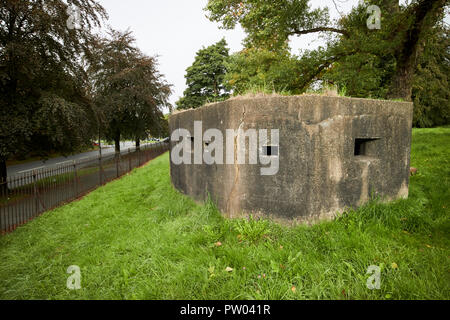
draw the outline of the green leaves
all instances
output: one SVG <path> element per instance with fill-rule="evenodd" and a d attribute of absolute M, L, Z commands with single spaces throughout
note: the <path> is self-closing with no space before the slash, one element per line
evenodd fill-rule
<path fill-rule="evenodd" d="M 295 93 L 299 93 L 300 84 L 302 80 L 300 76 L 301 72 L 297 58 L 290 55 L 287 50 L 276 52 L 263 49 L 249 48 L 235 54 L 231 55 L 226 65 L 228 72 L 225 78 L 228 86 L 233 90 L 235 94 L 243 94 L 255 87 L 261 88 L 265 88 L 269 91 Z"/>
<path fill-rule="evenodd" d="M 326 8 L 311 9 L 309 0 L 209 0 L 205 9 L 210 20 L 217 22 L 224 28 L 233 28 L 239 23 L 247 35 L 245 42 L 246 49 L 232 56 L 228 64 L 227 84 L 237 93 L 243 93 L 256 87 L 271 91 L 298 94 L 328 83 L 336 86 L 348 96 L 381 99 L 400 99 L 415 102 L 414 124 L 421 127 L 446 124 L 450 121 L 448 79 L 449 59 L 448 28 L 442 23 L 446 1 L 442 0 L 430 1 L 420 0 L 401 5 L 395 0 L 369 2 L 381 9 L 381 30 L 372 30 L 367 27 L 367 2 L 353 7 L 351 11 L 337 21 L 331 21 Z M 303 52 L 300 57 L 289 56 L 289 41 L 292 36 L 328 32 L 327 45 L 314 50 Z"/>
<path fill-rule="evenodd" d="M 81 106 L 66 100 L 55 94 L 49 93 L 43 93 L 38 102 L 40 107 L 35 114 L 34 119 L 34 127 L 35 135 L 34 139 L 40 139 L 41 146 L 47 143 L 64 152 L 69 153 L 74 150 L 83 145 L 85 137 L 89 135 L 92 122 L 89 118 L 87 113 Z"/>
<path fill-rule="evenodd" d="M 90 128 L 96 127 L 92 120 L 91 105 L 85 89 L 88 85 L 82 60 L 89 55 L 88 44 L 92 36 L 91 29 L 100 26 L 102 19 L 107 17 L 104 8 L 93 0 L 74 0 L 69 2 L 79 8 L 81 14 L 80 29 L 69 30 L 67 26 L 67 5 L 65 1 L 19 1 L 7 0 L 0 3 L 0 78 L 0 161 L 15 155 L 26 155 L 31 152 L 44 155 L 49 151 L 71 152 L 90 142 L 92 135 Z"/>
<path fill-rule="evenodd" d="M 234 225 L 234 229 L 240 234 L 239 238 L 242 240 L 247 241 L 254 244 L 261 240 L 267 238 L 271 231 L 269 221 L 264 219 L 253 218 L 251 215 L 248 219 L 240 219 L 233 221 Z"/>
<path fill-rule="evenodd" d="M 236 0 L 232 1 L 224 0 L 209 0 L 205 10 L 209 13 L 208 18 L 212 21 L 219 22 L 223 28 L 232 29 L 238 23 L 242 26 L 248 36 L 246 40 L 247 46 L 254 46 L 259 48 L 263 48 L 275 51 L 284 47 L 289 36 L 304 30 L 310 30 L 314 28 L 325 26 L 330 24 L 327 8 L 320 8 L 311 10 L 308 0 Z"/>
<path fill-rule="evenodd" d="M 227 71 L 225 62 L 228 57 L 229 53 L 225 39 L 222 40 L 213 45 L 198 51 L 194 63 L 186 71 L 186 83 L 188 87 L 185 91 L 183 97 L 176 103 L 179 109 L 186 109 L 199 107 L 208 102 L 223 100 L 229 96 L 229 92 L 226 87 L 224 81 L 225 75 Z"/>
<path fill-rule="evenodd" d="M 449 83 L 450 65 L 450 29 L 438 27 L 434 29 L 434 34 L 428 38 L 428 44 L 425 48 L 414 77 L 414 81 L 412 91 L 412 98 L 414 102 L 414 117 L 413 121 L 415 127 L 429 127 L 442 125 L 450 123 L 450 87 Z"/>
<path fill-rule="evenodd" d="M 162 74 L 158 71 L 156 58 L 146 56 L 134 45 L 135 39 L 130 31 L 122 32 L 110 30 L 109 37 L 98 41 L 97 50 L 89 70 L 94 83 L 95 100 L 97 105 L 97 110 L 103 122 L 106 137 L 112 140 L 118 140 L 121 136 L 132 139 L 142 139 L 150 134 L 160 136 L 166 134 L 165 124 L 166 120 L 163 115 L 162 108 L 170 105 L 168 99 L 171 93 L 171 86 L 167 84 Z"/>

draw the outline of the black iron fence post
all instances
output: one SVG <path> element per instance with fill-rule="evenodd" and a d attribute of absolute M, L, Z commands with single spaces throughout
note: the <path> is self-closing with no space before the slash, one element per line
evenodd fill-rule
<path fill-rule="evenodd" d="M 35 207 L 35 209 L 34 216 L 38 214 L 39 212 L 39 205 L 37 193 L 36 176 L 36 172 L 34 169 L 32 173 L 33 192 Z"/>
<path fill-rule="evenodd" d="M 140 150 L 140 148 L 137 149 L 138 155 L 138 167 L 142 166 L 141 165 Z"/>
<path fill-rule="evenodd" d="M 76 163 L 75 159 L 73 162 L 74 178 L 74 188 L 75 198 L 79 197 L 78 196 L 78 180 L 77 182 L 78 177 Z"/>
<path fill-rule="evenodd" d="M 128 162 L 129 170 L 127 171 L 131 171 L 131 150 L 129 147 L 128 152 Z"/>
<path fill-rule="evenodd" d="M 5 229 L 6 231 L 6 220 L 5 223 L 5 227 L 3 227 L 3 213 L 7 214 L 6 213 L 6 209 L 8 204 L 8 198 L 7 191 L 5 191 L 6 187 L 5 189 L 6 186 L 4 178 L 0 178 L 0 193 L 2 202 L 5 202 L 1 204 L 0 205 L 0 235 L 2 234 Z"/>
<path fill-rule="evenodd" d="M 115 157 L 116 167 L 116 176 L 118 179 L 119 175 L 119 163 L 120 153 L 116 153 Z"/>
<path fill-rule="evenodd" d="M 103 171 L 102 164 L 102 157 L 101 152 L 98 159 L 99 163 L 99 182 L 100 186 L 103 185 L 103 181 L 102 172 Z"/>

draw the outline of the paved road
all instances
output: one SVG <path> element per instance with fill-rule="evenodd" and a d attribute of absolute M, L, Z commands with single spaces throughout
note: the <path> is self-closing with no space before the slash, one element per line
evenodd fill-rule
<path fill-rule="evenodd" d="M 99 155 L 99 151 L 91 151 L 88 152 L 77 154 L 66 157 L 60 157 L 49 159 L 46 161 L 37 161 L 20 164 L 16 165 L 8 166 L 7 171 L 8 176 L 13 176 L 17 174 L 36 169 L 41 168 L 45 168 L 60 164 L 64 162 L 76 160 L 80 160 L 86 158 L 95 157 Z M 129 149 L 134 150 L 135 148 L 135 143 L 131 142 L 122 142 L 121 145 L 121 151 L 126 153 Z M 102 155 L 108 155 L 112 154 L 116 151 L 113 146 L 102 146 Z"/>

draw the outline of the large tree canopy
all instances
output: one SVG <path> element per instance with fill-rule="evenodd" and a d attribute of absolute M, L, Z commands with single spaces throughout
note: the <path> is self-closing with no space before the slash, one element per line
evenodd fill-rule
<path fill-rule="evenodd" d="M 89 57 L 89 46 L 92 28 L 100 26 L 102 19 L 107 18 L 104 9 L 94 0 L 45 1 L 41 0 L 2 0 L 0 4 L 0 170 L 0 177 L 6 177 L 6 160 L 14 154 L 36 150 L 45 153 L 51 150 L 66 152 L 70 152 L 84 146 L 90 140 L 92 127 L 91 105 L 86 93 L 84 84 L 87 80 L 82 63 L 82 57 Z M 80 15 L 77 28 L 68 28 L 69 11 L 66 3 L 79 9 Z"/>
<path fill-rule="evenodd" d="M 162 109 L 170 106 L 168 99 L 171 93 L 171 86 L 167 84 L 163 76 L 158 72 L 156 58 L 145 56 L 134 44 L 135 40 L 130 31 L 122 32 L 110 30 L 108 38 L 98 39 L 96 57 L 89 70 L 94 84 L 93 89 L 99 117 L 102 121 L 104 130 L 103 134 L 107 139 L 114 140 L 116 145 L 116 151 L 120 152 L 120 143 L 121 137 L 135 140 L 139 145 L 139 140 L 146 137 L 150 134 L 159 135 L 165 130 L 164 119 Z"/>
<path fill-rule="evenodd" d="M 266 49 L 258 48 L 249 48 L 241 51 L 230 56 L 226 63 L 227 73 L 225 77 L 226 85 L 232 89 L 234 94 L 244 94 L 247 92 L 256 90 L 263 91 L 287 92 L 292 94 L 301 93 L 302 81 L 302 71 L 297 57 L 290 54 L 288 50 L 282 50 L 275 52 Z"/>
<path fill-rule="evenodd" d="M 350 14 L 335 22 L 330 20 L 327 8 L 311 9 L 308 0 L 209 0 L 206 9 L 211 20 L 220 22 L 224 28 L 233 28 L 239 22 L 247 34 L 246 43 L 248 47 L 258 47 L 277 51 L 285 47 L 290 37 L 313 33 L 325 32 L 334 35 L 328 41 L 327 47 L 316 54 L 318 63 L 312 65 L 312 72 L 303 72 L 310 76 L 311 80 L 334 66 L 334 63 L 356 56 L 355 60 L 369 58 L 368 65 L 386 67 L 384 74 L 376 76 L 383 77 L 383 85 L 386 84 L 386 98 L 412 99 L 413 76 L 427 40 L 433 29 L 443 18 L 446 0 L 415 0 L 406 5 L 399 5 L 399 0 L 375 0 L 370 2 L 371 5 L 378 5 L 382 12 L 381 30 L 366 28 L 369 15 L 366 10 L 368 3 L 354 8 Z"/>
<path fill-rule="evenodd" d="M 220 22 L 222 26 L 227 29 L 233 29 L 238 22 L 243 28 L 248 36 L 246 40 L 247 46 L 255 46 L 268 49 L 276 49 L 284 46 L 288 38 L 292 35 L 298 35 L 326 31 L 334 31 L 342 34 L 347 32 L 331 25 L 327 8 L 312 10 L 307 0 L 209 0 L 205 9 L 209 12 L 209 16 L 210 20 Z"/>
<path fill-rule="evenodd" d="M 222 100 L 228 97 L 229 93 L 225 85 L 224 79 L 227 70 L 225 64 L 229 54 L 226 41 L 223 39 L 213 45 L 202 49 L 197 52 L 194 63 L 188 68 L 185 76 L 187 87 L 182 98 L 176 103 L 179 109 L 197 108 L 208 101 L 217 101 Z"/>
<path fill-rule="evenodd" d="M 425 47 L 424 51 L 421 57 L 415 74 L 412 95 L 415 107 L 414 110 L 414 125 L 420 127 L 428 127 L 432 126 L 450 124 L 450 83 L 449 79 L 450 75 L 450 29 L 436 28 L 436 33 L 428 39 L 429 45 Z"/>

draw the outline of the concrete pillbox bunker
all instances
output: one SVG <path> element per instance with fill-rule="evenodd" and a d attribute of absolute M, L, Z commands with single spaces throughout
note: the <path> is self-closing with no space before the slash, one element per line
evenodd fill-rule
<path fill-rule="evenodd" d="M 283 219 L 308 220 L 330 218 L 350 207 L 355 208 L 363 204 L 373 196 L 379 196 L 386 200 L 406 198 L 408 194 L 412 117 L 412 103 L 314 95 L 278 96 L 243 97 L 173 114 L 169 120 L 170 132 L 178 132 L 183 129 L 191 134 L 171 143 L 171 158 L 179 143 L 186 143 L 187 148 L 179 154 L 190 159 L 189 163 L 171 163 L 171 181 L 177 189 L 197 200 L 206 200 L 209 195 L 221 211 L 231 218 L 245 214 L 261 214 Z M 203 136 L 211 128 L 223 134 L 223 151 L 212 151 L 216 157 L 223 152 L 223 160 L 211 164 L 195 161 L 195 152 L 207 153 L 211 139 Z M 274 174 L 261 174 L 271 158 L 278 165 Z M 227 157 L 237 160 L 238 149 L 244 151 L 246 161 L 227 162 Z M 257 131 L 257 139 L 247 132 Z M 271 132 L 276 130 L 279 134 L 276 140 Z M 230 132 L 236 132 L 232 138 L 226 137 Z M 253 154 L 257 149 L 256 164 Z M 267 137 L 261 137 L 266 131 Z"/>

